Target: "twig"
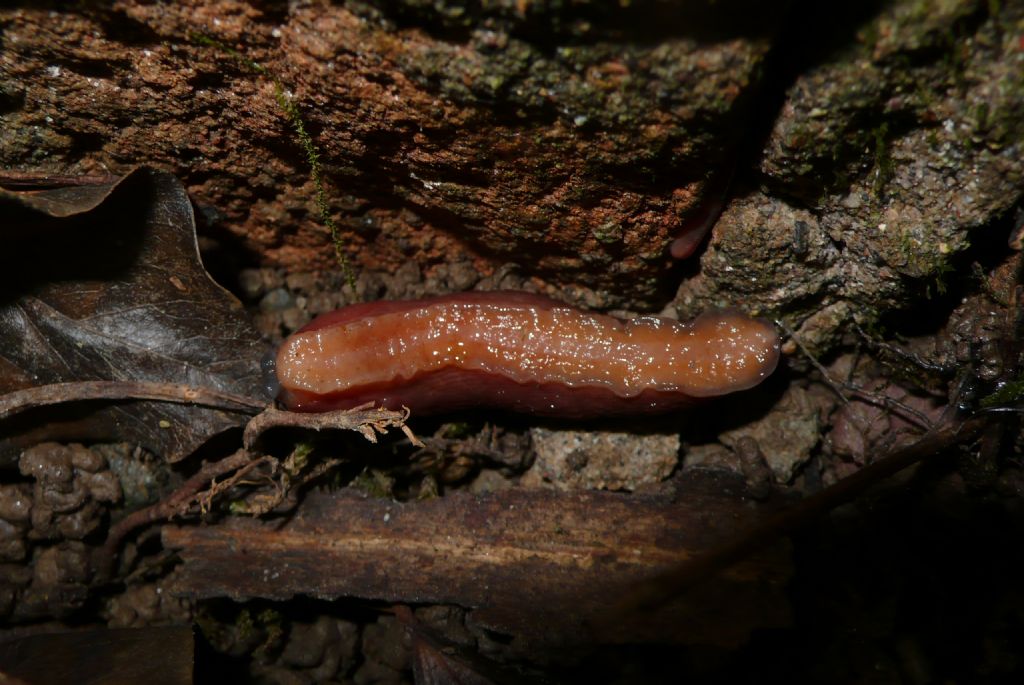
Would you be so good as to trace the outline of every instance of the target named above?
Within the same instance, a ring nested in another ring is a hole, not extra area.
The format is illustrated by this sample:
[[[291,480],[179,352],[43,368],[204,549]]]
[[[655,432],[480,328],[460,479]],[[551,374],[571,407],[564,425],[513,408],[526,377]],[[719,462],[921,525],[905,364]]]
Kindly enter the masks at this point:
[[[204,406],[242,413],[253,414],[267,406],[265,401],[250,397],[206,388],[182,384],[141,381],[80,381],[52,384],[17,390],[0,396],[0,419],[37,407],[86,400],[150,400]]]
[[[266,464],[271,464],[271,474],[266,478],[270,483],[276,486],[272,478],[279,464],[275,458],[268,456],[260,456],[252,459],[241,467],[224,481],[217,483],[214,477],[210,482],[210,487],[196,498],[199,504],[201,512],[205,514],[211,510],[214,498],[219,494],[228,490],[241,483],[246,476],[257,467]],[[247,484],[255,485],[257,481],[251,481]]]
[[[424,446],[405,423],[409,416],[409,411],[406,407],[401,411],[394,411],[382,408],[372,408],[373,402],[350,409],[328,412],[319,412],[309,413],[285,411],[269,408],[249,421],[244,431],[243,442],[246,449],[251,449],[260,435],[267,429],[275,427],[299,427],[318,431],[324,429],[355,430],[372,443],[377,443],[377,434],[386,434],[388,428],[395,427],[403,431],[412,444],[418,447]]]
[[[852,396],[861,401],[881,408],[888,409],[910,423],[926,431],[931,430],[934,424],[924,413],[896,399],[882,395],[865,391],[850,384],[843,383],[844,387]]]
[[[97,575],[102,579],[109,579],[120,546],[125,536],[139,527],[185,512],[194,499],[214,478],[244,466],[253,459],[246,450],[239,450],[230,456],[218,461],[205,463],[200,470],[169,496],[157,503],[132,513],[111,527],[105,542],[98,552],[97,567]]]
[[[938,363],[931,362],[909,351],[883,341],[874,339],[855,322],[854,327],[857,332],[866,343],[877,350],[886,352],[927,372],[947,377],[951,375],[953,369]]]
[[[100,174],[76,176],[40,174],[34,171],[22,172],[15,170],[5,169],[0,172],[0,187],[7,188],[27,188],[33,190],[68,187],[106,185],[116,183],[122,177],[109,174]]]
[[[926,431],[932,429],[934,424],[925,414],[897,400],[865,391],[847,382],[840,382],[832,378],[828,371],[809,350],[803,344],[793,330],[780,320],[774,321],[789,337],[821,375],[825,384],[837,395],[844,404],[850,404],[850,395],[869,404],[888,409],[902,418]]]
[[[840,399],[845,404],[849,404],[849,400],[842,391],[842,384],[832,379],[827,369],[818,360],[802,342],[792,329],[780,319],[776,319],[775,324],[783,330],[786,334],[800,350],[808,360],[822,376],[824,381]]]
[[[286,502],[285,510],[289,510],[298,504],[297,493],[308,483],[324,475],[344,461],[338,458],[333,458],[319,462],[307,473],[293,479],[286,473],[283,474],[281,482],[275,482],[274,492],[269,496],[263,495],[255,498],[255,503],[247,502],[244,506],[233,508],[234,511],[256,517],[260,516],[276,509]]]
[[[407,408],[400,412],[371,408],[372,403],[348,410],[306,414],[269,408],[249,421],[244,433],[244,447],[225,459],[206,464],[173,493],[158,503],[130,514],[111,528],[104,544],[99,550],[96,564],[98,577],[102,580],[110,578],[120,545],[125,536],[137,528],[163,519],[185,514],[193,503],[198,500],[203,511],[209,510],[213,497],[237,484],[256,467],[265,463],[278,464],[273,457],[256,455],[251,449],[260,434],[266,429],[277,426],[303,427],[318,430],[325,428],[355,430],[371,442],[376,442],[378,433],[383,434],[391,427],[399,427],[415,446],[423,446],[404,422],[410,414]],[[331,460],[298,481],[301,485],[333,468],[339,460]],[[225,482],[216,483],[215,478],[236,470]],[[273,506],[283,500],[281,496],[272,498]],[[256,513],[263,513],[270,509],[259,508]]]

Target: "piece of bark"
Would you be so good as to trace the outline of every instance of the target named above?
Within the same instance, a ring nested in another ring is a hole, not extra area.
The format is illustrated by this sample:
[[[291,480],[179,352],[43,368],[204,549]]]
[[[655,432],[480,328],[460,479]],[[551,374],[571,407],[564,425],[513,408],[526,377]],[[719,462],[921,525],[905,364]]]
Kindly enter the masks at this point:
[[[696,556],[749,525],[765,511],[737,494],[735,481],[707,476],[690,478],[673,496],[513,489],[475,497],[461,492],[430,501],[405,503],[364,497],[350,492],[311,493],[288,520],[230,519],[221,525],[200,527],[168,526],[163,531],[164,546],[179,550],[184,562],[175,590],[196,598],[216,597],[286,599],[300,594],[329,599],[347,596],[407,603],[444,603],[473,607],[472,620],[486,628],[513,635],[531,644],[588,641],[588,630],[608,604],[649,577]],[[619,632],[604,637],[613,641],[653,640],[728,645],[740,643],[754,627],[779,626],[788,621],[788,605],[779,592],[789,572],[787,549],[777,546],[739,564],[665,608],[623,623]]]
[[[818,353],[838,344],[853,321],[868,328],[882,313],[905,308],[909,311],[967,278],[962,269],[971,262],[969,249],[1004,241],[1000,222],[1024,197],[1024,117],[1024,71],[1020,67],[1021,45],[1002,28],[1024,22],[1024,4],[994,3],[985,8],[968,0],[955,0],[924,11],[912,0],[872,4],[854,3],[795,13],[792,30],[801,40],[779,46],[793,57],[829,36],[826,27],[844,25],[854,39],[847,44],[835,33],[828,51],[800,67],[756,159],[749,191],[737,188],[716,224],[701,258],[700,273],[682,283],[675,302],[680,318],[688,318],[711,304],[741,306],[749,311],[781,312],[806,347]]]
[[[1018,36],[1024,4],[951,0],[922,7],[917,0],[878,3],[706,2],[440,3],[405,0],[370,3],[277,3],[212,0],[178,3],[125,0],[81,8],[63,3],[6,3],[0,14],[4,50],[0,52],[0,167],[58,174],[121,173],[140,162],[168,170],[182,179],[215,235],[235,235],[261,263],[299,271],[336,268],[330,232],[320,223],[307,161],[267,76],[256,73],[225,51],[194,41],[199,32],[239,50],[281,80],[319,149],[324,183],[345,251],[355,267],[386,275],[411,262],[430,277],[457,265],[485,277],[509,261],[591,308],[661,309],[682,274],[667,267],[666,246],[712,205],[726,204],[696,277],[687,281],[675,304],[685,317],[710,306],[738,304],[749,310],[780,312],[813,350],[834,344],[854,319],[866,325],[880,312],[913,306],[970,260],[969,245],[987,244],[988,226],[1022,199],[1024,171],[1024,81]],[[443,280],[393,297],[462,289]]]
[[[0,163],[8,168],[69,173],[122,172],[126,164],[151,163],[178,174],[212,222],[240,238],[264,261],[294,269],[335,267],[329,234],[319,222],[306,160],[269,80],[225,51],[194,40],[197,33],[226,44],[282,81],[319,148],[331,209],[337,218],[345,251],[356,266],[389,273],[411,259],[425,268],[470,259],[486,273],[512,260],[553,282],[600,286],[609,302],[664,303],[667,245],[703,208],[731,171],[747,121],[757,113],[753,97],[786,2],[766,6],[747,0],[720,0],[715,3],[598,3],[585,6],[484,4],[453,17],[427,3],[303,3],[287,5],[207,0],[188,5],[131,0],[81,11],[28,7],[0,10],[5,49],[0,55],[0,107],[9,133],[0,143]]]

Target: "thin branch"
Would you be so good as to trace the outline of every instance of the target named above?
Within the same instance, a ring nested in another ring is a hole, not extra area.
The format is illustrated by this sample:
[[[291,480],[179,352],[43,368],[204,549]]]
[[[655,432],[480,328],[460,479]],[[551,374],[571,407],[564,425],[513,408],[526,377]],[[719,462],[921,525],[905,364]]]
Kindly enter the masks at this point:
[[[890,410],[894,414],[898,415],[905,420],[926,431],[931,430],[934,424],[929,417],[922,412],[894,398],[865,391],[849,384],[843,383],[844,389],[857,399],[871,405]]]
[[[269,456],[255,457],[248,463],[243,466],[225,480],[218,483],[215,479],[211,480],[209,488],[196,498],[200,506],[200,511],[204,514],[212,510],[213,500],[221,493],[243,484],[256,485],[259,481],[244,481],[243,479],[259,466],[269,463],[272,474],[265,476],[266,482],[277,489],[280,485],[272,478],[279,466],[278,460]]]
[[[888,353],[924,371],[947,377],[955,370],[938,363],[931,362],[916,354],[884,341],[874,339],[855,322],[853,326],[864,342],[875,349]]]
[[[845,404],[849,404],[849,398],[842,392],[844,384],[838,382],[832,379],[827,369],[818,360],[802,342],[792,329],[780,319],[776,319],[775,324],[783,330],[809,361],[819,372],[822,376],[824,381],[840,399]]]
[[[230,456],[218,461],[205,463],[200,470],[166,498],[146,508],[133,512],[110,528],[107,539],[98,552],[97,565],[97,575],[103,579],[109,578],[120,546],[126,535],[140,527],[176,515],[184,514],[198,494],[202,492],[214,478],[245,466],[253,459],[246,450],[239,450]]]
[[[257,466],[270,462],[276,469],[277,459],[256,454],[251,449],[259,436],[266,429],[277,426],[303,427],[318,430],[325,428],[355,430],[371,442],[376,442],[378,433],[383,434],[391,427],[399,427],[415,446],[423,446],[404,423],[410,414],[407,408],[400,412],[371,408],[372,403],[348,410],[306,414],[269,408],[249,421],[244,432],[244,448],[217,462],[206,463],[178,489],[159,502],[129,515],[110,528],[107,539],[96,557],[97,576],[104,580],[110,578],[118,551],[125,537],[135,529],[173,516],[186,514],[193,503],[198,501],[202,510],[208,510],[215,496],[237,484]],[[332,460],[321,468],[314,468],[309,477],[300,479],[298,484],[302,484],[334,467],[339,460]],[[226,481],[216,484],[216,477],[235,471]],[[278,497],[272,500],[275,507],[284,497]]]
[[[850,383],[837,381],[831,377],[830,373],[800,340],[793,330],[780,320],[774,321],[789,337],[814,367],[821,375],[824,383],[835,393],[844,404],[849,404],[851,395],[859,400],[878,407],[888,409],[910,423],[926,431],[931,430],[934,424],[925,414],[893,398],[869,392],[857,387]]]
[[[0,420],[26,410],[38,407],[87,400],[148,400],[204,406],[242,413],[253,414],[267,406],[266,401],[251,397],[212,389],[182,384],[141,381],[80,381],[52,384],[17,390],[0,396]]]
[[[299,427],[318,431],[325,429],[355,430],[372,443],[377,443],[377,434],[386,434],[388,428],[395,427],[403,431],[412,444],[418,447],[424,446],[405,424],[409,416],[409,410],[405,408],[401,411],[394,411],[382,408],[373,408],[373,402],[350,409],[327,412],[315,412],[309,413],[285,411],[269,408],[249,421],[244,431],[243,442],[246,449],[252,449],[258,438],[264,431],[276,427]]]

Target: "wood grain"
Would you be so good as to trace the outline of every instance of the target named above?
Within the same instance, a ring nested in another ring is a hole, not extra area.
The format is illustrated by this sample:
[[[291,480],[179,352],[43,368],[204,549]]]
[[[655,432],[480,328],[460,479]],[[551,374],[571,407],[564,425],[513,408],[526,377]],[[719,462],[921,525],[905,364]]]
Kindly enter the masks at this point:
[[[487,628],[541,642],[588,640],[587,629],[614,600],[652,576],[698,555],[752,524],[767,508],[745,499],[736,482],[717,475],[689,479],[670,494],[654,495],[512,489],[476,496],[461,492],[429,501],[404,503],[366,497],[350,491],[311,493],[290,517],[271,520],[235,518],[214,526],[167,526],[162,533],[165,547],[179,550],[184,562],[178,580],[178,591],[196,598],[214,597],[287,599],[300,594],[320,598],[357,597],[399,603],[456,604],[474,609],[471,619]],[[788,549],[778,546],[744,561],[670,605],[623,623],[619,632],[605,637],[613,641],[658,640],[726,644],[741,642],[752,627],[785,624],[789,609],[779,592],[789,572]]]

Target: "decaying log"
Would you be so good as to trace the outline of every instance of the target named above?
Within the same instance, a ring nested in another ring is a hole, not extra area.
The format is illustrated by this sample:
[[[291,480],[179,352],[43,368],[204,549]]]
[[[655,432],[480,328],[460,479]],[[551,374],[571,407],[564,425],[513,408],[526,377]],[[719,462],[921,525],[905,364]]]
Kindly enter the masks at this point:
[[[321,598],[356,597],[402,603],[444,603],[472,608],[471,620],[490,629],[538,642],[580,641],[610,603],[648,577],[698,555],[754,522],[767,508],[743,498],[735,480],[709,475],[685,480],[672,495],[655,495],[513,489],[476,496],[460,492],[434,500],[405,503],[370,498],[352,491],[310,493],[291,516],[273,521],[238,517],[212,526],[167,526],[162,533],[165,547],[179,550],[184,561],[176,591],[197,598],[215,597],[287,599],[301,594]],[[741,563],[668,606],[623,623],[618,634],[603,637],[616,641],[648,640],[732,644],[742,641],[752,628],[785,624],[789,609],[780,591],[790,569],[787,548],[776,546]]]

